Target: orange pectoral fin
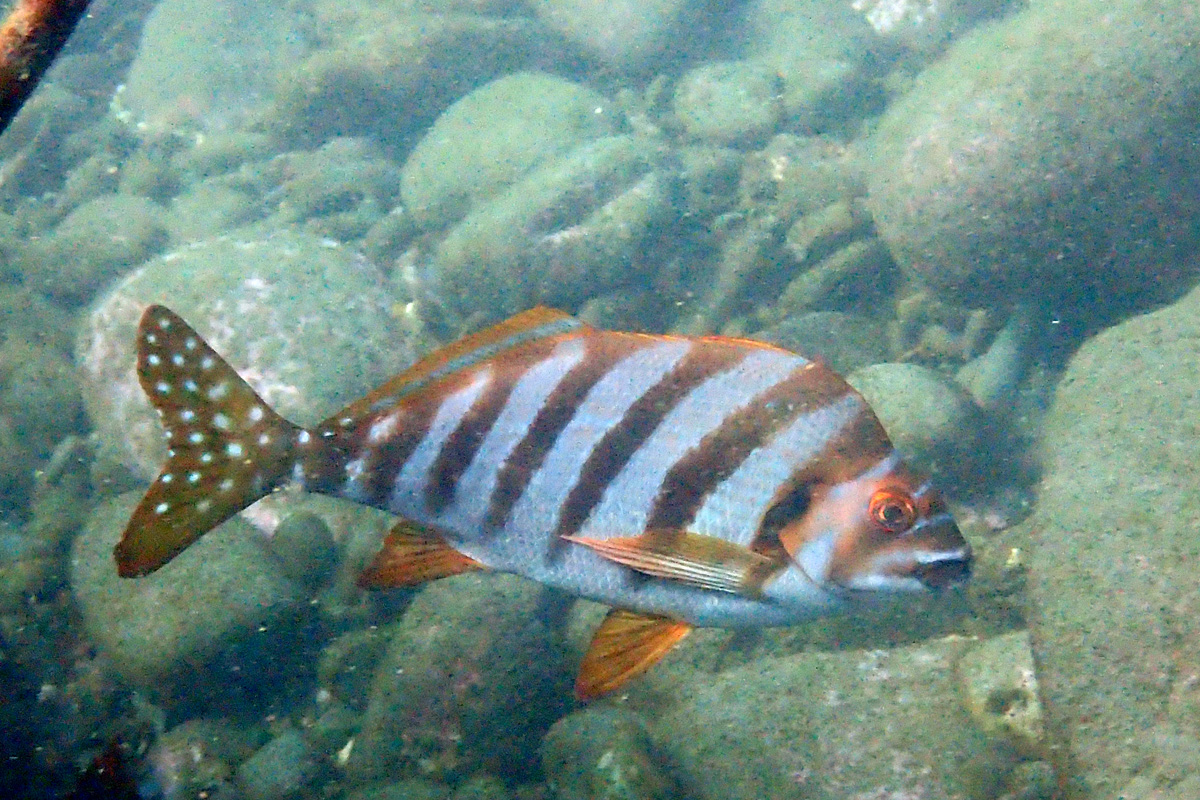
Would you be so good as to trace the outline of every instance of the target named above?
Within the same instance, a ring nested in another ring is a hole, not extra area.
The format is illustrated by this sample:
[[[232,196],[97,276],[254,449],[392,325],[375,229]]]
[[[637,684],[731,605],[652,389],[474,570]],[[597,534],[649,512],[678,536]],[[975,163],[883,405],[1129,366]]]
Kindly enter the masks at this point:
[[[679,530],[656,530],[634,537],[594,538],[566,536],[565,540],[586,546],[608,559],[647,575],[678,581],[698,588],[753,596],[759,594],[765,582],[780,566],[777,560],[720,538]]]
[[[402,519],[389,531],[380,550],[370,564],[358,577],[357,585],[362,588],[397,588],[414,586],[433,580],[485,568],[481,563],[453,549],[438,534]]]
[[[596,632],[581,665],[575,688],[576,699],[588,701],[614,690],[647,670],[659,661],[693,629],[690,624],[664,617],[613,608]]]

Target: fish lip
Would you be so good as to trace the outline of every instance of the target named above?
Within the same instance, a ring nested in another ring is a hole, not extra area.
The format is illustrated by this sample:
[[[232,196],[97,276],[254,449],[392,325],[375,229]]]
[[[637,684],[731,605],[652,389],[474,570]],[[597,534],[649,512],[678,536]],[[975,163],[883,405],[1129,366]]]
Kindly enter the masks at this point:
[[[970,546],[965,544],[961,547],[951,550],[918,554],[913,572],[914,577],[928,590],[936,594],[946,589],[966,582],[972,573],[973,554]]]

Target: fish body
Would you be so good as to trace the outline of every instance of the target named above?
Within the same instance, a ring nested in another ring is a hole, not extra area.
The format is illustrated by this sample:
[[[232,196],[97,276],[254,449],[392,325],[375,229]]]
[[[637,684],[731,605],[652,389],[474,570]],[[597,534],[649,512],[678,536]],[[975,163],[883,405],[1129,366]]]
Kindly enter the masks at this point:
[[[150,307],[139,328],[139,379],[168,428],[169,461],[135,512],[115,554],[122,576],[150,573],[231,514],[285,483],[390,511],[401,519],[359,581],[365,586],[401,586],[481,567],[511,572],[615,607],[585,662],[584,697],[611,689],[662,656],[691,626],[777,626],[863,604],[883,594],[944,586],[966,577],[972,556],[939,495],[904,466],[865,400],[826,366],[761,342],[719,337],[679,337],[600,331],[550,309],[534,309],[434,354],[314,428],[297,427],[278,416],[184,321],[163,307]]]

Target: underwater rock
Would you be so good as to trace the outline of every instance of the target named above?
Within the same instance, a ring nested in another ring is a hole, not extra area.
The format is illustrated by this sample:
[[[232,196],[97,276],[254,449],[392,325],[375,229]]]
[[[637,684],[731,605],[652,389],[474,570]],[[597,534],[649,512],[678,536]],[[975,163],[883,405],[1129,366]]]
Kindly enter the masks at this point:
[[[451,795],[451,790],[445,785],[432,781],[420,779],[408,779],[381,786],[356,790],[346,795],[346,800],[447,800]]]
[[[747,148],[762,144],[774,131],[780,116],[779,77],[763,65],[749,62],[723,62],[703,65],[685,74],[675,88],[674,107],[677,120],[689,136],[712,144],[737,146]]]
[[[852,9],[850,2],[813,2],[809,0],[757,0],[747,5],[746,18],[750,31],[746,36],[750,58],[778,77],[781,87],[779,100],[785,119],[799,130],[814,132],[824,131],[862,115],[873,106],[873,97],[861,90],[870,72],[865,67],[878,47],[870,27]]]
[[[555,723],[542,742],[542,765],[552,792],[556,800],[664,800],[671,795],[669,783],[651,757],[651,747],[645,721],[641,716],[627,709],[599,706],[572,713]]]
[[[1200,50],[1194,46],[1200,26],[1200,5],[1184,2],[1129,0],[1053,0],[1030,4],[1009,17],[968,34],[918,77],[915,86],[889,108],[865,144],[869,207],[898,264],[937,286],[953,290],[976,306],[1011,300],[1010,294],[1058,294],[1071,305],[1179,285],[1180,257],[1195,248],[1200,215],[1194,199],[1200,191],[1200,151],[1195,146],[1194,87],[1200,79]]]
[[[390,311],[391,301],[381,274],[374,266],[345,249],[302,233],[244,230],[230,236],[199,242],[156,259],[135,270],[96,304],[84,323],[75,349],[84,387],[84,402],[96,428],[102,458],[127,466],[141,477],[152,477],[166,453],[159,420],[144,398],[133,371],[136,324],[146,304],[165,302],[191,322],[250,382],[267,401],[300,424],[315,423],[389,377],[412,360],[406,340],[397,333]]]
[[[586,299],[638,280],[633,266],[647,236],[673,215],[670,193],[672,176],[660,167],[652,145],[625,135],[598,139],[542,166],[471,212],[437,244],[428,266],[429,282],[425,288],[434,304],[444,304],[464,317],[474,314],[493,321],[541,303],[571,309]]]
[[[323,519],[316,514],[308,512],[296,512],[283,518],[268,540],[269,549],[285,575],[307,589],[314,589],[330,579],[335,571],[337,553],[332,533]]]
[[[957,764],[982,746],[982,736],[969,725],[945,725],[946,715],[958,705],[952,663],[962,647],[961,641],[945,639],[893,650],[850,651],[761,658],[745,666],[678,684],[676,703],[656,712],[651,720],[652,739],[666,753],[687,796],[703,800],[760,800],[764,798],[794,798],[800,800],[863,797],[919,797],[925,800],[948,800],[965,796]]]
[[[546,56],[537,27],[531,20],[460,13],[423,13],[411,9],[429,4],[346,3],[341,0],[317,0],[310,5],[306,30],[313,48],[290,65],[279,81],[276,98],[260,122],[286,150],[311,148],[338,136],[367,136],[390,146],[401,146],[457,98],[495,76],[516,71]]]
[[[754,333],[753,338],[772,343],[810,359],[819,358],[843,376],[868,365],[887,361],[886,328],[875,318],[838,312],[810,312],[788,318],[777,324]]]
[[[273,739],[240,764],[234,775],[234,783],[244,800],[297,800],[317,794],[317,784],[326,771],[317,754],[299,731],[289,729]]]
[[[678,45],[678,36],[686,35],[685,22],[700,12],[696,0],[610,0],[600,3],[589,0],[532,0],[529,4],[540,19],[586,51],[618,69],[636,69],[655,59],[670,45]]]
[[[1040,754],[1044,746],[1044,722],[1028,631],[1017,631],[987,639],[969,647],[959,660],[956,667],[968,711],[980,730],[993,737],[1008,742],[1025,757],[1034,757]]]
[[[881,363],[861,369],[848,376],[847,381],[864,396],[875,411],[898,450],[927,472],[959,479],[969,474],[978,461],[977,447],[983,426],[982,415],[972,399],[961,387],[934,370],[916,364],[898,363]]]
[[[275,212],[268,224],[290,227],[301,225],[310,233],[344,242],[359,238],[397,205],[401,171],[369,141],[361,138],[336,138],[311,151],[281,154],[265,163],[261,171],[266,173],[264,192],[275,201]]]
[[[30,242],[23,253],[25,283],[66,304],[75,305],[90,300],[101,286],[151,257],[166,241],[165,210],[146,198],[112,194],[93,199],[76,208],[59,223],[50,234]]]
[[[134,580],[118,578],[111,553],[141,493],[134,493],[100,504],[75,540],[71,554],[71,591],[83,617],[88,635],[127,681],[158,702],[176,709],[193,706],[231,710],[255,703],[284,687],[306,648],[298,646],[301,630],[314,611],[264,553],[255,528],[236,517],[195,543],[189,551],[150,576]]]
[[[1200,621],[1200,594],[1196,590],[1196,565],[1200,559],[1196,522],[1200,517],[1200,494],[1197,484],[1200,365],[1195,354],[1200,335],[1200,291],[1194,291],[1172,305],[1105,330],[1084,344],[1069,362],[1044,425],[1045,470],[1034,515],[1025,524],[1035,540],[1029,577],[1031,627],[1051,744],[1070,749],[1069,762],[1077,770],[1073,798],[1109,798],[1139,773],[1149,773],[1190,748],[1189,764],[1173,771],[1200,775]]]
[[[406,208],[423,228],[438,229],[461,217],[475,205],[518,180],[533,169],[585,143],[615,133],[616,119],[608,100],[592,90],[548,74],[524,72],[494,80],[455,102],[436,120],[409,155],[402,172],[401,193]]]
[[[113,101],[114,113],[139,133],[152,136],[174,131],[221,129],[239,124],[252,109],[263,104],[265,95],[273,89],[282,72],[294,62],[304,41],[300,15],[257,4],[215,5],[204,0],[162,0],[150,14],[143,28],[139,51]]]
[[[346,768],[352,780],[366,782],[406,775],[438,778],[461,777],[483,770],[511,781],[527,776],[536,762],[538,741],[569,703],[571,679],[555,629],[548,624],[544,589],[510,574],[474,573],[441,580],[424,586],[392,629],[391,646],[377,665],[367,709]]]

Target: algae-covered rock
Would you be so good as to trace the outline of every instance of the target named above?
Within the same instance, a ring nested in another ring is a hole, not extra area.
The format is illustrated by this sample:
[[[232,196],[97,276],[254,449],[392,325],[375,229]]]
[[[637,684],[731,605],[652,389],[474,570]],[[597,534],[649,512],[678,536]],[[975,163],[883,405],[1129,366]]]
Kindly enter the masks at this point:
[[[150,257],[166,240],[165,213],[163,208],[146,198],[113,194],[90,200],[74,210],[60,222],[50,234],[30,243],[24,251],[25,283],[62,301],[74,304],[89,300],[100,287]]]
[[[700,11],[700,4],[692,0],[611,0],[601,3],[590,0],[533,0],[530,4],[539,18],[579,46],[615,67],[629,69],[642,66],[686,34],[686,22]]]
[[[380,273],[374,266],[349,251],[309,235],[287,232],[243,231],[238,234],[193,244],[143,265],[114,287],[92,310],[81,329],[76,351],[84,388],[84,403],[95,425],[103,458],[125,465],[144,478],[153,475],[166,452],[159,421],[144,398],[134,376],[136,324],[146,304],[166,303],[183,316],[238,369],[267,401],[300,424],[313,424],[394,374],[411,359],[404,339],[396,332],[390,312],[391,301]]]
[[[461,314],[497,319],[540,303],[572,308],[587,298],[632,282],[638,277],[632,266],[650,232],[671,216],[670,175],[659,167],[656,153],[646,144],[627,135],[598,139],[542,166],[498,195],[481,204],[438,243],[429,266],[429,294]]]
[[[915,364],[885,363],[870,366],[852,373],[847,379],[867,400],[876,413],[899,451],[927,471],[957,478],[967,475],[978,462],[977,444],[981,436],[983,420],[978,407],[963,389],[934,370]]]
[[[318,790],[316,786],[328,768],[321,760],[312,746],[298,730],[287,730],[263,746],[239,766],[234,776],[234,784],[246,800],[293,800],[314,795]]]
[[[843,376],[862,367],[885,361],[888,355],[884,325],[870,317],[834,312],[810,312],[786,319],[780,323],[756,332],[754,338],[774,344],[809,358],[820,358]]]
[[[254,528],[236,517],[202,538],[182,555],[152,575],[135,580],[119,578],[111,554],[140,495],[136,492],[99,505],[75,540],[71,555],[71,590],[92,640],[125,679],[163,705],[232,709],[286,686],[297,656],[305,651],[297,645],[299,633],[313,612],[292,583],[283,576],[263,551]]]
[[[401,192],[406,207],[423,227],[439,228],[540,165],[591,140],[614,133],[615,118],[608,100],[590,89],[544,73],[521,72],[492,81],[454,103],[435,122],[412,151],[402,170]]]
[[[988,735],[1009,743],[1025,756],[1038,755],[1044,746],[1044,721],[1028,631],[1017,631],[982,641],[968,648],[956,665],[966,706],[977,726]]]
[[[1171,306],[1121,323],[1086,342],[1069,362],[1044,425],[1045,471],[1035,512],[1027,524],[1035,539],[1029,576],[1032,632],[1052,744],[1070,749],[1063,761],[1077,769],[1073,798],[1110,798],[1137,774],[1167,768],[1178,776],[1200,773],[1200,697],[1196,653],[1200,652],[1200,592],[1196,592],[1196,565],[1200,560],[1196,521],[1200,516],[1200,434],[1200,364],[1195,353],[1200,335],[1200,292],[1194,291]]]
[[[311,49],[292,63],[279,80],[277,95],[263,122],[285,149],[305,149],[337,136],[369,136],[386,143],[400,143],[434,118],[455,99],[497,75],[517,70],[543,55],[534,25],[528,19],[460,13],[428,13],[414,3],[346,3],[341,0],[318,0],[311,4],[306,30]]]
[[[436,777],[465,776],[481,769],[512,779],[526,775],[536,761],[537,743],[568,702],[570,679],[554,629],[548,625],[542,588],[518,577],[499,574],[472,574],[442,580],[425,586],[393,627],[391,646],[377,665],[367,710],[346,769],[355,781],[376,781],[408,774]]]
[[[165,0],[157,5],[144,24],[140,48],[113,103],[118,116],[131,124],[134,130],[153,135],[179,128],[218,129],[239,123],[251,109],[263,105],[263,98],[295,58],[301,41],[301,16],[271,5],[253,4],[214,5],[203,0]]]
[[[750,59],[776,75],[781,85],[779,100],[786,118],[805,130],[820,131],[846,119],[860,116],[871,107],[870,96],[861,91],[871,53],[878,48],[869,25],[855,13],[850,2],[824,2],[809,0],[757,0],[748,4],[747,22],[753,32],[748,38]]]
[[[573,713],[555,723],[542,742],[542,765],[557,800],[663,800],[670,795],[670,786],[659,765],[654,762],[645,720],[630,710],[602,706]]]
[[[958,707],[952,664],[962,642],[948,639],[893,650],[851,651],[762,658],[748,665],[679,685],[674,703],[656,712],[650,723],[653,739],[666,753],[687,796],[705,800],[758,800],[772,798],[803,800],[833,800],[856,797],[918,797],[930,800],[948,800],[965,796],[958,765],[984,747],[983,737],[969,725],[947,723]]]
[[[1195,247],[1200,217],[1194,198],[1200,190],[1200,152],[1196,147],[1195,87],[1200,79],[1200,5],[1172,0],[1051,0],[1027,5],[1017,13],[965,36],[919,77],[914,87],[889,108],[866,143],[869,203],[880,232],[900,266],[982,304],[1015,292],[1040,296],[1054,291],[1072,305],[1087,297],[1122,297],[1172,282],[1181,255]]]
[[[675,114],[684,131],[693,137],[716,144],[750,146],[761,143],[772,133],[779,120],[780,112],[778,77],[764,65],[747,62],[722,62],[703,65],[686,74],[676,86],[674,100]]]

